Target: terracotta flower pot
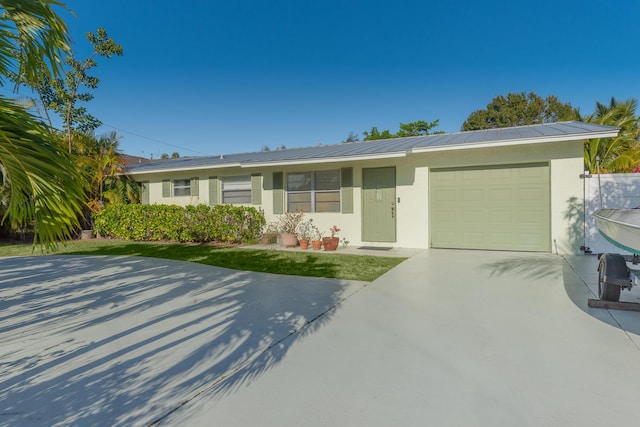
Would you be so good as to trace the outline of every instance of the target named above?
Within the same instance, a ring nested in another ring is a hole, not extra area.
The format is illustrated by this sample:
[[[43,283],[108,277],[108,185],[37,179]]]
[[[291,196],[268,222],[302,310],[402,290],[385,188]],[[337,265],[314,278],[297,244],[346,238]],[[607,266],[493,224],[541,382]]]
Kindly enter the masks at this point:
[[[297,244],[297,238],[296,234],[290,233],[280,233],[280,246],[287,247],[295,247]]]
[[[312,242],[312,246],[313,250],[320,250],[322,245],[322,241],[320,240],[313,240]]]
[[[324,239],[323,237],[323,242],[324,250],[327,251],[334,251],[337,249],[339,242],[339,238],[337,237],[325,237]]]
[[[300,248],[303,250],[307,250],[309,246],[309,240],[305,239],[301,240],[299,240]]]

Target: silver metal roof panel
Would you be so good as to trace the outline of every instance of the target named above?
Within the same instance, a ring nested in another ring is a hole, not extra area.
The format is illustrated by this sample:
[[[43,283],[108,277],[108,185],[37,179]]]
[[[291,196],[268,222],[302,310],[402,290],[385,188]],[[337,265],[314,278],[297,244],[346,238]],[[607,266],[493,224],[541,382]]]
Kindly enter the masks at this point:
[[[180,158],[131,166],[128,171],[133,174],[239,166],[246,167],[285,163],[290,164],[329,161],[350,160],[372,156],[390,157],[404,153],[466,148],[488,145],[494,146],[568,139],[589,139],[616,136],[619,129],[612,126],[605,126],[573,121],[515,127],[432,135],[316,146],[269,151]]]

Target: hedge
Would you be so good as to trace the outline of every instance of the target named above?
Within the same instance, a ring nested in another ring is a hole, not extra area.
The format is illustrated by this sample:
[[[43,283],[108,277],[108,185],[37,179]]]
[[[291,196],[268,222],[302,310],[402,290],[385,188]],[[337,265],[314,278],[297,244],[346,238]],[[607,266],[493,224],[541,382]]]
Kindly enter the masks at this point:
[[[257,240],[266,222],[262,211],[251,207],[228,205],[217,205],[212,207],[205,205],[189,206],[129,204],[131,205],[108,205],[94,216],[95,231],[104,237],[138,241],[163,241],[167,240],[185,242],[222,242],[237,243],[253,241]]]

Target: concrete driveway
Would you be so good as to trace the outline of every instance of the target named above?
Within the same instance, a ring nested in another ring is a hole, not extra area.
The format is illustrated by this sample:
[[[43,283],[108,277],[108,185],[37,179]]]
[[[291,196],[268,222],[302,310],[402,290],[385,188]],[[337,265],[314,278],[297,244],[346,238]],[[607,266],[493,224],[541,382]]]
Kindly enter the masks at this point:
[[[497,252],[432,250],[421,252],[371,284],[248,273],[171,261],[120,257],[43,257],[0,260],[0,425],[147,425],[154,422],[163,426],[324,426],[328,425],[407,426],[556,426],[639,425],[640,421],[637,392],[640,381],[640,313],[612,312],[586,307],[595,284],[595,257],[562,257],[550,255]],[[640,295],[626,292],[623,298],[636,300]]]

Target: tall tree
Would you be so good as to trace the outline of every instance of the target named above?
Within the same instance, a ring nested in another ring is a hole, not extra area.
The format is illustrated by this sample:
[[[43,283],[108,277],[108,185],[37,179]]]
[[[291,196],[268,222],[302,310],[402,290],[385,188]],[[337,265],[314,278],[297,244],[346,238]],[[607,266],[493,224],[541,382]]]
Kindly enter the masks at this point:
[[[388,130],[379,131],[377,127],[372,127],[370,131],[363,131],[364,136],[363,141],[398,138],[405,137],[426,135],[438,133],[443,133],[441,132],[432,132],[432,129],[438,126],[439,120],[437,119],[429,123],[423,120],[406,123],[400,123],[398,132],[392,133]]]
[[[364,135],[363,141],[386,139],[394,138],[393,134],[388,130],[379,131],[377,127],[373,126],[370,131],[363,131],[363,137]]]
[[[342,143],[351,143],[360,141],[360,139],[359,135],[355,133],[353,131],[349,133],[347,137]]]
[[[69,152],[72,152],[73,132],[90,134],[102,124],[99,119],[90,114],[84,106],[77,106],[77,102],[87,102],[92,100],[94,96],[91,92],[79,92],[81,87],[85,87],[90,90],[97,89],[100,79],[87,73],[97,65],[96,57],[100,56],[108,59],[115,55],[121,56],[123,52],[122,47],[109,37],[104,28],[98,28],[95,34],[90,32],[86,33],[86,37],[94,49],[85,60],[78,60],[72,55],[68,55],[64,61],[67,67],[64,78],[50,79],[46,77],[39,81],[36,87],[44,111],[51,127],[53,127],[47,110],[52,110],[61,116]]]
[[[2,221],[8,220],[12,226],[17,227],[34,224],[34,243],[53,244],[59,239],[69,238],[78,226],[78,215],[81,210],[84,190],[72,157],[61,150],[58,142],[47,126],[23,108],[7,98],[0,96],[0,163],[2,167],[3,185],[8,196]],[[8,77],[13,74],[24,75],[26,80],[33,82],[48,78],[56,78],[61,75],[60,62],[69,49],[69,39],[66,25],[52,8],[62,4],[55,0],[0,0],[0,76]]]
[[[595,111],[590,115],[582,118],[582,121],[603,125],[617,126],[621,129],[618,136],[614,138],[603,138],[586,141],[584,148],[585,168],[595,174],[598,169],[598,158],[600,162],[600,171],[609,173],[630,172],[640,167],[640,140],[639,119],[636,114],[638,104],[636,99],[632,98],[625,101],[620,101],[612,97],[608,105],[596,102]]]
[[[551,95],[544,99],[532,92],[528,94],[522,93],[509,93],[506,97],[501,95],[494,97],[485,109],[472,112],[461,126],[463,131],[487,129],[527,125],[574,120],[579,119],[579,111],[572,107],[570,103],[561,103],[556,96]]]
[[[400,127],[399,131],[395,135],[395,137],[403,137],[418,136],[427,135],[439,132],[432,132],[432,128],[433,129],[438,126],[439,120],[437,119],[432,122],[428,122],[421,120],[415,122],[405,123],[400,123]]]
[[[97,137],[93,135],[88,136],[83,146],[88,148],[82,157],[86,159],[86,167],[89,177],[89,200],[87,204],[92,211],[97,211],[107,203],[121,203],[125,204],[140,201],[139,186],[124,172],[119,145],[120,137],[114,132],[110,132]]]

